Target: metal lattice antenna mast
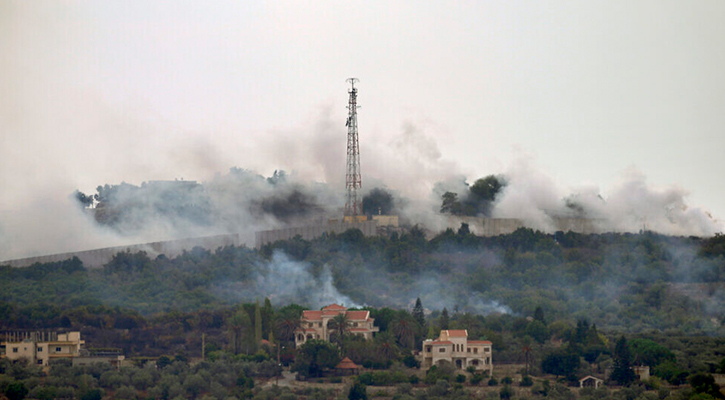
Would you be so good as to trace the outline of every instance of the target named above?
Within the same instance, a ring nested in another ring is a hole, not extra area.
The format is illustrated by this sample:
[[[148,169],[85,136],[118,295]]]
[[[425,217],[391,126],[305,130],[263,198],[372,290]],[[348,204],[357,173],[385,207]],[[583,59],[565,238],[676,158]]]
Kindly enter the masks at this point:
[[[362,214],[362,206],[358,199],[357,191],[361,188],[361,176],[357,120],[357,90],[353,85],[360,80],[356,78],[350,78],[345,81],[351,83],[351,89],[348,90],[349,96],[349,102],[348,106],[349,112],[346,124],[348,128],[347,139],[347,159],[346,182],[346,189],[347,195],[345,207],[345,216],[357,216]]]

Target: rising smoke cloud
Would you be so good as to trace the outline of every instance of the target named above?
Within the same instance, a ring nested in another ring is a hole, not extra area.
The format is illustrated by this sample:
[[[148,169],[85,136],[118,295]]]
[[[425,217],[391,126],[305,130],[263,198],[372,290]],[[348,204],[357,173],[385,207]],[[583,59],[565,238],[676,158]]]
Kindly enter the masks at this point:
[[[688,206],[686,199],[689,192],[677,186],[663,187],[654,187],[648,184],[645,175],[633,167],[623,172],[618,183],[605,192],[593,185],[567,189],[536,167],[531,157],[520,157],[504,174],[507,184],[497,198],[493,210],[494,217],[523,219],[527,226],[547,232],[552,232],[556,230],[552,217],[578,217],[594,219],[597,230],[604,232],[637,232],[644,229],[671,235],[684,235],[711,236],[723,230],[722,222],[715,219],[701,208]]]
[[[320,274],[315,277],[310,263],[294,261],[283,252],[275,251],[268,262],[259,262],[254,277],[253,284],[228,283],[220,285],[218,293],[237,301],[242,300],[250,300],[267,297],[277,304],[297,303],[317,309],[335,303],[349,307],[360,307],[360,305],[347,296],[340,293],[334,285],[332,274],[329,265],[324,265]]]

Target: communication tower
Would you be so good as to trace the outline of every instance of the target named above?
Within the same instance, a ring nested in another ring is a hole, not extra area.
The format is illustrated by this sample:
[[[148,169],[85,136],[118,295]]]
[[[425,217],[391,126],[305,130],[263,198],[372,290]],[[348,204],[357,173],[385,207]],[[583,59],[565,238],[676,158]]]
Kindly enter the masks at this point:
[[[361,175],[359,149],[357,118],[357,90],[354,85],[359,80],[356,78],[350,78],[345,81],[350,83],[352,88],[348,90],[349,96],[349,102],[347,107],[349,111],[346,125],[348,129],[347,137],[346,188],[346,201],[344,215],[346,221],[355,222],[362,214],[362,205],[358,198],[358,191],[361,187]]]

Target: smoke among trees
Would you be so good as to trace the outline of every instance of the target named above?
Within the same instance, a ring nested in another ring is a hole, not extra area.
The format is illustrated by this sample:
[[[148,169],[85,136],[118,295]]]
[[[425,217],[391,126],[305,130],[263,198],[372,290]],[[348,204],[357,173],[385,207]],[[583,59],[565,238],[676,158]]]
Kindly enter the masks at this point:
[[[387,190],[380,188],[375,188],[363,197],[363,204],[362,208],[365,215],[389,215],[393,213],[394,207],[394,202],[392,194]]]
[[[131,235],[154,229],[161,224],[172,236],[176,233],[193,234],[200,231],[235,232],[235,223],[261,226],[299,223],[329,213],[329,203],[310,187],[297,183],[283,171],[275,171],[273,175],[267,178],[246,170],[232,168],[227,175],[220,175],[208,182],[200,183],[180,180],[143,182],[140,186],[123,183],[116,185],[97,186],[97,193],[91,196],[78,191],[74,197],[81,205],[88,206],[95,200],[94,217],[98,224],[110,227],[122,234]]]
[[[490,175],[476,180],[467,190],[460,199],[458,193],[447,191],[441,196],[442,204],[441,202],[440,212],[456,215],[473,216],[481,215],[486,216],[490,216],[492,207],[497,195],[506,184],[505,180],[500,176]]]

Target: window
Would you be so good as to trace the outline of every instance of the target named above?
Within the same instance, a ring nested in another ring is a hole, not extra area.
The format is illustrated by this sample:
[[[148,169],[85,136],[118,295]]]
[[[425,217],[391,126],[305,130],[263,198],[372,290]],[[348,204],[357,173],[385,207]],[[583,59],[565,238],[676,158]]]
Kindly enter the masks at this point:
[[[472,363],[472,365],[476,366],[479,365],[479,361],[477,360],[473,360]]]
[[[37,364],[42,365],[43,364],[43,360],[37,360]]]
[[[431,352],[432,350],[432,346],[426,346],[426,352]]]
[[[485,348],[485,350],[484,351],[488,353],[489,351],[490,353],[490,348]]]
[[[443,353],[447,350],[444,348],[440,348],[439,351],[441,353]]]
[[[18,353],[19,348],[17,347],[13,347],[12,349],[13,353]]]
[[[474,354],[477,354],[478,352],[478,348],[474,348]]]
[[[62,350],[62,348],[60,347],[56,347],[55,351],[57,352],[61,352]]]
[[[322,327],[322,323],[320,321],[318,324],[318,327]]]
[[[43,350],[43,348],[42,347],[38,347],[37,350],[37,352],[42,352]]]
[[[313,326],[313,323],[309,323],[308,326],[310,328],[314,327]]]

